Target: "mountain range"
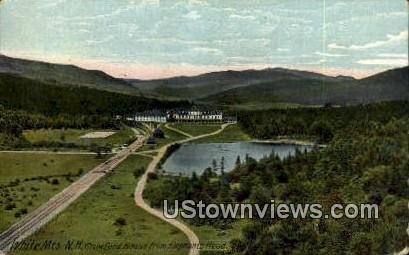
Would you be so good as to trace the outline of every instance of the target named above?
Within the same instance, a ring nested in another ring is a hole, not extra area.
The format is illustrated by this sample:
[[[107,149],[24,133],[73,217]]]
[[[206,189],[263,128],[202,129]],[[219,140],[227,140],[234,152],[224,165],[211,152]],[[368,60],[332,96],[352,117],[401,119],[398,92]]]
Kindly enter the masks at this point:
[[[185,76],[152,80],[143,80],[121,79],[113,77],[101,71],[83,69],[72,65],[64,65],[12,58],[0,55],[0,73],[11,74],[56,86],[82,86],[95,89],[134,95],[141,95],[163,100],[188,100],[196,103],[220,107],[255,108],[268,108],[280,105],[299,105],[316,106],[329,104],[336,105],[352,105],[382,101],[409,100],[409,66],[386,71],[363,79],[344,76],[334,77],[312,72],[286,69],[282,68],[270,68],[262,70],[227,71],[213,72],[191,77]]]

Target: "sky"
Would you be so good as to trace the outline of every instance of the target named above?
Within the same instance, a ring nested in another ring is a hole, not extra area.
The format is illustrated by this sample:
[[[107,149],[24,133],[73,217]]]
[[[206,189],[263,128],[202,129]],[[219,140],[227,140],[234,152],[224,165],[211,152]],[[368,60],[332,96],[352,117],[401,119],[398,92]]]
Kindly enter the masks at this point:
[[[89,69],[99,69],[117,77],[149,79],[183,75],[194,75],[212,71],[258,69],[280,67],[315,71],[333,75],[349,75],[357,77],[364,77],[384,70],[408,65],[408,9],[406,0],[217,0],[38,0],[34,1],[20,0],[4,0],[0,5],[0,54],[57,63],[73,64]]]

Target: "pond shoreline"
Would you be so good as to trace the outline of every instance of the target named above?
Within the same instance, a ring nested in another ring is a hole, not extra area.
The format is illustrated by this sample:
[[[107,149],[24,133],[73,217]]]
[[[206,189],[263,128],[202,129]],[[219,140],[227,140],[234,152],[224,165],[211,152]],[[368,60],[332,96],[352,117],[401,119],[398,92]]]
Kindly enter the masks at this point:
[[[253,143],[270,144],[274,144],[281,145],[279,144],[292,145],[313,146],[316,146],[320,148],[324,148],[328,146],[324,144],[317,144],[313,142],[309,141],[292,139],[288,138],[281,138],[283,139],[265,140],[254,140],[248,141]]]
[[[290,145],[305,146],[309,146],[313,147],[315,146],[319,148],[324,148],[328,146],[325,144],[317,144],[313,142],[305,140],[300,140],[288,138],[278,138],[280,139],[264,140],[260,140],[256,139],[239,141],[225,142],[220,142],[221,143],[230,143],[243,142],[260,144],[264,144],[285,145]],[[185,143],[188,144],[204,144],[202,143],[197,143],[194,142],[190,143]],[[208,142],[217,144],[218,142]]]
[[[283,159],[291,155],[294,155],[298,150],[302,151],[304,150],[309,151],[313,150],[313,146],[301,144],[287,144],[269,141],[258,141],[260,142],[244,141],[246,142],[222,143],[205,143],[193,144],[195,143],[182,144],[175,152],[171,154],[167,160],[163,162],[162,169],[167,172],[180,173],[188,173],[195,172],[200,174],[203,170],[214,165],[218,167],[223,166],[224,171],[228,172],[234,169],[237,160],[243,159],[250,157],[259,160],[274,154]]]

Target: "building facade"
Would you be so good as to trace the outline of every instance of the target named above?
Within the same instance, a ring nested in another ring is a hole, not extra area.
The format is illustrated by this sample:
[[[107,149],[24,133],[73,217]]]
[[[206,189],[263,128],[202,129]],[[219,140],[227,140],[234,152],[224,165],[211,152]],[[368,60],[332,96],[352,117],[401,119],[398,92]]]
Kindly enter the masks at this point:
[[[166,112],[159,111],[143,112],[135,114],[135,116],[126,119],[130,121],[143,122],[149,122],[160,123],[184,121],[189,122],[223,122],[223,111],[209,111],[187,110],[171,110]]]

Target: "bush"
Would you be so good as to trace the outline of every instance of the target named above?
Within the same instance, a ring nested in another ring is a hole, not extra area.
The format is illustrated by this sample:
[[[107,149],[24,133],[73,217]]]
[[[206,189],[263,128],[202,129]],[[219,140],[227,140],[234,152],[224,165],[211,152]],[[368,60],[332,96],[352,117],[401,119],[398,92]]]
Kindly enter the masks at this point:
[[[156,173],[152,172],[150,172],[149,174],[148,172],[147,179],[150,180],[154,180],[158,179],[158,175]]]
[[[153,135],[154,138],[165,138],[164,132],[160,129],[158,128],[154,130]]]
[[[115,221],[114,225],[121,227],[126,225],[127,224],[126,219],[125,219],[121,217],[119,219],[118,217]]]
[[[136,169],[135,169],[133,173],[135,178],[136,178],[136,179],[140,176],[145,172],[145,168],[141,167]]]
[[[59,180],[57,179],[53,179],[51,182],[52,185],[58,185],[59,184]]]
[[[5,210],[11,210],[15,208],[16,208],[16,207],[15,203],[10,203],[5,206]]]

